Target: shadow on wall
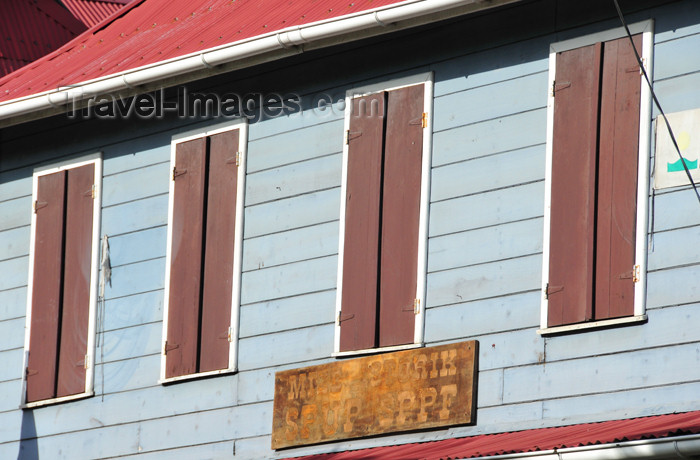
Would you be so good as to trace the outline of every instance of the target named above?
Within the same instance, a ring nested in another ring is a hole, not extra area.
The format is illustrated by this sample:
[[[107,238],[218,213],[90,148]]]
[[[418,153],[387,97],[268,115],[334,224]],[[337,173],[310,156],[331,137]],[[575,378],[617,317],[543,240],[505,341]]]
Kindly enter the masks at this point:
[[[38,444],[35,421],[32,410],[27,410],[22,413],[22,418],[19,449],[18,453],[17,460],[39,460]]]

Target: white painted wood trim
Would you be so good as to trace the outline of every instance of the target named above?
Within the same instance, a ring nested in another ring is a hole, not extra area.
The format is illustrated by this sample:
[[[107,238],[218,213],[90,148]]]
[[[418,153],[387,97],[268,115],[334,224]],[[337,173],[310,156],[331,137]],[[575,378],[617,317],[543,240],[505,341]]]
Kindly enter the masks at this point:
[[[183,381],[195,380],[208,377],[227,374],[234,374],[237,370],[233,368],[227,368],[229,369],[224,369],[186,375],[168,378],[159,379],[158,382],[160,384],[166,384],[178,382]]]
[[[350,357],[366,355],[385,353],[396,351],[420,348],[426,346],[422,343],[415,343],[413,344],[400,345],[394,346],[373,348],[369,349],[355,350],[340,352],[333,352],[332,357],[340,358],[343,357]]]
[[[549,256],[551,213],[552,146],[554,127],[553,115],[555,99],[552,91],[556,73],[556,53],[594,44],[601,41],[607,41],[626,37],[626,30],[621,27],[607,31],[591,34],[552,44],[550,45],[547,111],[547,125],[545,171],[545,187],[543,253],[541,294],[540,331],[548,331],[559,328],[547,328],[548,320],[548,301],[546,297],[546,290],[549,274]],[[641,80],[639,145],[638,162],[637,203],[635,257],[635,264],[639,266],[639,280],[634,287],[634,314],[631,318],[645,317],[647,241],[648,201],[649,191],[649,166],[651,130],[651,93],[643,76]],[[653,19],[629,25],[632,35],[642,33],[643,44],[641,53],[647,73],[651,78],[653,66]],[[588,326],[577,329],[590,329],[596,326]]]
[[[429,210],[430,178],[433,116],[433,100],[434,88],[432,71],[410,76],[350,89],[346,91],[344,125],[343,135],[346,136],[349,129],[353,99],[384,91],[389,91],[405,87],[424,84],[424,111],[427,115],[428,122],[423,134],[423,146],[420,208],[417,269],[416,280],[416,293],[415,297],[420,303],[420,308],[415,320],[414,337],[414,344],[395,347],[388,347],[366,350],[340,352],[340,326],[339,317],[342,306],[342,291],[344,251],[347,180],[348,146],[347,141],[343,141],[339,235],[334,345],[332,356],[337,357],[397,350],[406,348],[414,348],[422,345],[424,338],[426,277],[427,269],[427,249]]]
[[[26,402],[26,373],[30,343],[32,308],[34,260],[36,239],[36,213],[32,211],[31,220],[27,292],[27,310],[25,326],[25,335],[22,383],[21,388],[20,407],[25,408],[35,407],[93,396],[94,380],[96,331],[100,237],[102,182],[102,151],[92,154],[37,167],[34,170],[32,188],[32,204],[37,200],[38,186],[38,177],[90,164],[94,164],[94,176],[95,196],[93,200],[92,242],[91,261],[91,270],[89,286],[89,304],[87,342],[87,359],[85,391],[80,394],[29,403]]]
[[[24,403],[19,407],[22,409],[28,409],[56,404],[71,401],[88,398],[94,396],[94,391],[86,391],[86,392],[74,395],[33,402],[31,403]]]
[[[610,29],[605,31],[589,34],[574,38],[557,42],[550,45],[550,53],[554,53],[566,51],[590,45],[599,42],[609,41],[628,36],[623,26],[618,28]],[[646,20],[636,23],[628,25],[631,35],[653,33],[653,20]]]
[[[555,79],[556,52],[551,52],[549,56],[549,69],[547,93],[547,119],[545,169],[544,210],[543,229],[544,227],[543,238],[542,277],[541,290],[541,302],[540,323],[542,328],[546,328],[548,321],[548,301],[546,293],[546,289],[548,281],[549,270],[551,211],[552,157],[552,148],[554,128],[554,100],[553,87]]]
[[[637,215],[636,234],[635,262],[639,267],[639,281],[635,284],[634,303],[634,315],[639,316],[645,314],[648,246],[647,234],[649,215],[649,200],[651,179],[650,174],[650,163],[652,127],[652,96],[646,80],[642,77],[640,99],[640,117],[638,171]],[[653,21],[648,21],[648,26],[642,36],[643,42],[641,54],[647,74],[651,80],[653,76]]]
[[[167,340],[171,261],[172,257],[172,230],[174,203],[174,181],[171,174],[169,184],[168,221],[166,243],[166,267],[164,289],[163,322],[161,350],[161,356],[160,377],[158,383],[162,384],[185,380],[189,380],[208,376],[235,372],[237,368],[239,327],[239,320],[243,245],[245,183],[246,171],[248,128],[247,119],[237,119],[214,125],[206,130],[192,130],[175,135],[171,138],[171,149],[170,172],[174,166],[177,144],[191,140],[233,130],[239,129],[239,141],[238,150],[241,154],[237,174],[236,220],[234,232],[234,242],[231,314],[231,336],[228,368],[207,372],[169,378],[165,377],[166,365],[165,345]]]
[[[568,325],[546,328],[537,329],[538,334],[543,336],[560,334],[570,332],[597,329],[634,324],[645,323],[648,319],[646,315],[634,315],[634,316],[603,320],[599,321],[580,323]]]

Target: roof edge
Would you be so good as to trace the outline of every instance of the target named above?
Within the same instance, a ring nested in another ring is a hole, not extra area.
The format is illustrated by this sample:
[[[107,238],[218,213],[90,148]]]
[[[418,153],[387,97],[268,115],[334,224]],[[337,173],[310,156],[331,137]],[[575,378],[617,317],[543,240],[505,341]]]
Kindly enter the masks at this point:
[[[535,452],[528,452],[482,457],[470,457],[469,460],[508,460],[512,459],[545,460],[609,460],[632,459],[651,459],[663,460],[674,458],[690,459],[700,457],[700,435],[696,434],[662,438],[637,440],[595,445],[591,445],[557,449]]]
[[[171,85],[270,61],[309,50],[360,39],[438,21],[447,18],[481,11],[522,1],[518,0],[408,0],[403,2],[336,18],[283,29],[278,31],[136,68],[130,70],[0,103],[0,127],[8,126],[65,112],[89,98],[124,92],[131,96],[146,91],[154,84],[167,82]]]

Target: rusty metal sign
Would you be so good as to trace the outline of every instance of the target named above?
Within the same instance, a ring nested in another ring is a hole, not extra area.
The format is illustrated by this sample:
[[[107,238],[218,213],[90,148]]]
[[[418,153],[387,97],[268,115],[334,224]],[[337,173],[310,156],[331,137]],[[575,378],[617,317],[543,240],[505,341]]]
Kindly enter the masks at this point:
[[[422,348],[370,356],[276,373],[272,436],[273,449],[388,433],[472,423],[475,406],[478,345],[476,340],[428,348]]]

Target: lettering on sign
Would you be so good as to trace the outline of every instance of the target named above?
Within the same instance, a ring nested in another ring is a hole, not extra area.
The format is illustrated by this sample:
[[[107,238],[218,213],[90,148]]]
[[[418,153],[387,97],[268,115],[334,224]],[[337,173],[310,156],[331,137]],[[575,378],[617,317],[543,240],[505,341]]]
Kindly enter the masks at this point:
[[[471,341],[428,348],[423,348],[376,355],[276,373],[272,438],[273,449],[388,433],[473,423],[478,342]]]

